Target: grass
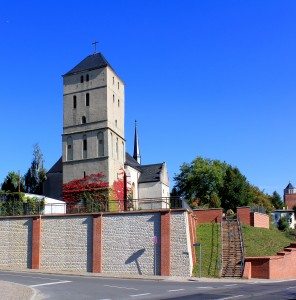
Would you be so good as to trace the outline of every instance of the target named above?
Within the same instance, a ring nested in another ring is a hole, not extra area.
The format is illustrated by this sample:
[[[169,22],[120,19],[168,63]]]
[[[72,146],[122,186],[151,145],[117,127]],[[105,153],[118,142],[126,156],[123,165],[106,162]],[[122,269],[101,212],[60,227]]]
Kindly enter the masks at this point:
[[[202,248],[202,268],[201,277],[218,277],[219,275],[218,265],[220,258],[220,224],[211,223],[209,224],[204,224],[198,225],[197,232],[197,243],[200,243]],[[200,267],[200,261],[199,254],[200,248],[195,246],[195,250],[197,262],[193,269],[193,276],[199,277]]]
[[[254,257],[263,256],[267,256],[276,255],[277,252],[282,251],[285,247],[289,246],[293,239],[289,238],[286,234],[280,231],[272,225],[270,229],[260,228],[255,228],[244,224],[242,225],[245,245],[245,256]]]

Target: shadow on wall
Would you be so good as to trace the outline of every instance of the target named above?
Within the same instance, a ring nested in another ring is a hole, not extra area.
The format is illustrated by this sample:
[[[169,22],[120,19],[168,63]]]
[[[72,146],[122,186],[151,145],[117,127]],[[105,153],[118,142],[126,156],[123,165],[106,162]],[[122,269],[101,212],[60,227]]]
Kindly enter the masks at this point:
[[[142,272],[139,264],[138,259],[145,251],[145,249],[141,249],[131,255],[125,262],[125,264],[129,264],[135,262],[136,264],[139,275],[142,275]]]

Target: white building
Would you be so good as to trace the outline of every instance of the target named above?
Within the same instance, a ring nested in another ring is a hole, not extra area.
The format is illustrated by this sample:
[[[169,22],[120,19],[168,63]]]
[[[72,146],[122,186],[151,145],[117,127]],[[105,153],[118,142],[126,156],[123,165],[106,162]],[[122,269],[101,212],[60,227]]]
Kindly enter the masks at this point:
[[[293,210],[276,210],[272,213],[273,217],[273,221],[276,226],[278,226],[278,223],[281,218],[286,218],[289,224],[289,228],[294,229],[296,229],[296,224],[295,215]]]

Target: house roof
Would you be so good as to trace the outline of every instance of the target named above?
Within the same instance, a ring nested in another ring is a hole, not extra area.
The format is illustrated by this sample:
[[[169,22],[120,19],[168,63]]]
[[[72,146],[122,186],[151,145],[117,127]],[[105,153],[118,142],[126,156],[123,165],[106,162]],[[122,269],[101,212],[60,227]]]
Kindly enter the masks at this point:
[[[63,173],[62,161],[62,157],[59,158],[59,159],[51,168],[47,173]]]
[[[79,73],[86,71],[103,68],[107,66],[108,66],[111,68],[112,68],[105,58],[101,53],[96,53],[88,56],[73,68],[65,74],[62,76],[67,76]]]
[[[130,154],[126,152],[126,160],[125,165],[127,165],[131,167],[140,171],[139,182],[138,180],[139,183],[152,182],[156,182],[160,181],[160,175],[163,165],[163,163],[154,164],[144,165],[139,164]]]
[[[289,183],[286,188],[287,189],[294,189],[294,187],[289,181]]]

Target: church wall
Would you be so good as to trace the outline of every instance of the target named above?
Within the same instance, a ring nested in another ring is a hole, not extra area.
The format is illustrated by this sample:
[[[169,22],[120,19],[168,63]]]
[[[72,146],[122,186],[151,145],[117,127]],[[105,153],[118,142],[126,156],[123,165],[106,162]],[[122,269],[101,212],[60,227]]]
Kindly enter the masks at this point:
[[[139,186],[139,199],[148,198],[160,198],[169,197],[170,195],[169,191],[169,187],[164,184],[163,184],[160,182],[148,182],[146,183],[140,183]],[[162,205],[162,208],[168,208],[166,204],[164,202]]]
[[[20,269],[31,268],[52,271],[83,271],[119,274],[135,274],[160,275],[191,276],[192,265],[188,219],[188,212],[184,209],[179,210],[163,210],[111,213],[73,215],[17,217],[0,217],[0,225],[1,251],[0,264],[1,268]],[[38,225],[34,230],[33,222]],[[157,237],[157,243],[154,245],[155,237]],[[156,256],[154,256],[154,246],[156,251]]]

